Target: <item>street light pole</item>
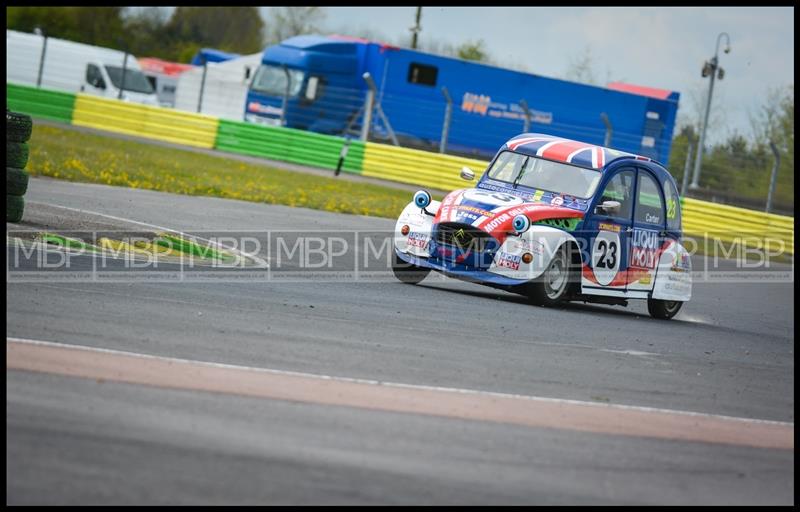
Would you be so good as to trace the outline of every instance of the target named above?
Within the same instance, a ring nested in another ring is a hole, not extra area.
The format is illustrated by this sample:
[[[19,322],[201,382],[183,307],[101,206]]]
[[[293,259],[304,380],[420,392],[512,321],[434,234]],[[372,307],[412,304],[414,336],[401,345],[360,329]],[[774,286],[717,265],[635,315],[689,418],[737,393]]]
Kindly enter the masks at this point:
[[[719,44],[723,34],[726,39],[726,47],[724,53],[730,53],[730,39],[728,34],[724,32],[718,35],[715,54],[711,61],[705,63],[702,73],[703,77],[710,75],[710,84],[707,99],[704,120],[697,149],[694,171],[692,181],[688,188],[696,190],[699,186],[700,173],[706,133],[715,79],[719,74],[719,79],[722,80],[724,76],[724,70],[718,67],[718,56]]]
[[[416,50],[417,46],[418,33],[421,31],[420,21],[421,15],[421,11],[422,7],[417,7],[416,16],[416,21],[415,26],[411,27],[412,34],[412,39],[411,48]]]

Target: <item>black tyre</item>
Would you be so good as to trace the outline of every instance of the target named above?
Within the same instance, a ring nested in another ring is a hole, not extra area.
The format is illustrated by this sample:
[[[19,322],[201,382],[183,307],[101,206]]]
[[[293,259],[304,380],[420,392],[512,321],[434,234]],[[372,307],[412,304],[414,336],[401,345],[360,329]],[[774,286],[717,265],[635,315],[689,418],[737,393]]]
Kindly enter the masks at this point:
[[[11,168],[7,168],[7,194],[14,196],[23,196],[27,190],[29,177],[28,173],[21,169]]]
[[[20,196],[7,195],[7,222],[18,222],[22,219],[24,207],[24,199]]]
[[[25,114],[13,112],[7,110],[7,141],[19,142],[26,142],[30,139],[32,132],[32,121],[31,117]]]
[[[20,169],[24,169],[28,161],[29,153],[29,147],[27,143],[21,142],[15,142],[7,141],[7,167],[10,167]]]
[[[652,317],[667,320],[673,318],[681,308],[683,302],[677,301],[668,301],[649,298],[647,302],[648,311]]]
[[[416,284],[421,282],[432,270],[407,263],[401,259],[395,253],[392,267],[395,277],[404,283],[411,284]]]
[[[529,284],[526,291],[530,301],[537,305],[548,306],[554,306],[568,299],[571,292],[572,285],[576,280],[577,271],[573,262],[569,246],[565,243],[557,250],[548,266],[540,277]]]

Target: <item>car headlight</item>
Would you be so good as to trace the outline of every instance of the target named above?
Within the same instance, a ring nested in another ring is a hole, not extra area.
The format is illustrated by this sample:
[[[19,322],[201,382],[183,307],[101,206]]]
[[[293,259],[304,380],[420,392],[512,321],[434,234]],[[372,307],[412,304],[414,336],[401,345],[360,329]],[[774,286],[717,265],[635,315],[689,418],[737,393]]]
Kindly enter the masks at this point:
[[[515,216],[512,223],[512,227],[517,234],[521,234],[528,230],[531,224],[527,216],[523,214]]]
[[[431,197],[428,192],[423,190],[419,190],[414,194],[413,199],[415,205],[421,209],[425,209],[431,202]]]

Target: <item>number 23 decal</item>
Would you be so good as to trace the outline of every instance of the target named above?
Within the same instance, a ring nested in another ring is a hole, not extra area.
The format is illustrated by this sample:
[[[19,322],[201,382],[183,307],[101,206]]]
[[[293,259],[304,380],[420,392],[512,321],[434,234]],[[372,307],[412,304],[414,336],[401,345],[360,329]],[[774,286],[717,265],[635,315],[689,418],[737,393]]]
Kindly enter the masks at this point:
[[[618,247],[617,243],[613,241],[606,243],[606,240],[601,240],[598,244],[598,250],[601,252],[596,264],[597,268],[616,268],[617,249]]]
[[[599,284],[604,286],[611,283],[619,270],[620,259],[620,242],[619,235],[615,232],[601,230],[595,239],[592,252],[592,266],[594,274]]]

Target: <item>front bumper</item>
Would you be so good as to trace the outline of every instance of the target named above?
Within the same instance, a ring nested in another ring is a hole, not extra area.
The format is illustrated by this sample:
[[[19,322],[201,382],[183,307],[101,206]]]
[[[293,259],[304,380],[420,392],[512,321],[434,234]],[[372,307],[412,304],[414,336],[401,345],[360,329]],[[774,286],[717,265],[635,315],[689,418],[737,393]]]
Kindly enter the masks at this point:
[[[477,269],[458,264],[447,263],[435,257],[425,258],[402,252],[395,248],[395,252],[400,259],[406,262],[420,267],[432,269],[452,277],[468,281],[492,285],[500,287],[513,287],[527,284],[531,280],[523,279],[516,279],[503,276],[484,270]]]

